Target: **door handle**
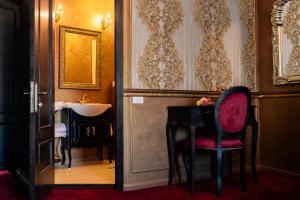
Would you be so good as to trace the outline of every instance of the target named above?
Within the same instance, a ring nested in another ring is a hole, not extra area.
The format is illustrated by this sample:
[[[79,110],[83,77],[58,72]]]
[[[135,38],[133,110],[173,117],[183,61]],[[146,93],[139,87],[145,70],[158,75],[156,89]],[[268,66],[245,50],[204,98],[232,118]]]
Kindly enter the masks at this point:
[[[43,103],[41,102],[40,103],[39,101],[38,106],[40,109],[43,105]]]
[[[23,92],[23,95],[30,95],[30,92]]]
[[[47,95],[49,93],[45,92],[38,92],[38,95]]]

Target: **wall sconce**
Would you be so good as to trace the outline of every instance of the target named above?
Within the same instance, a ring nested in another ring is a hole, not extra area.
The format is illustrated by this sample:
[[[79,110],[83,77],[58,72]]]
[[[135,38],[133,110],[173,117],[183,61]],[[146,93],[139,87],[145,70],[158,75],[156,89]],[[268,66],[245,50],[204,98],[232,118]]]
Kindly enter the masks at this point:
[[[101,15],[98,17],[97,23],[98,27],[100,27],[102,31],[105,31],[110,25],[112,21],[111,14],[107,14],[105,18]]]
[[[55,11],[55,22],[57,23],[58,22],[62,19],[63,15],[63,9],[61,4],[58,4],[58,6],[56,10]]]

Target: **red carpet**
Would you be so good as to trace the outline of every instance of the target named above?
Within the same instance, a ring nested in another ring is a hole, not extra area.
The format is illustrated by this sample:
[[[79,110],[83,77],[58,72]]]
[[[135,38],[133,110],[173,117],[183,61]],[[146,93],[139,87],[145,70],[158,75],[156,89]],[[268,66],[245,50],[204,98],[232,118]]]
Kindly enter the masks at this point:
[[[180,185],[166,186],[127,192],[118,192],[112,189],[53,189],[46,199],[49,200],[169,200],[167,199],[176,200],[253,200],[300,200],[300,180],[293,177],[268,171],[259,172],[260,183],[253,183],[250,177],[248,177],[248,192],[242,192],[239,188],[239,176],[225,177],[223,183],[223,196],[219,197],[215,196],[214,180],[209,180],[201,181],[196,183],[196,193],[192,195],[186,189],[185,185]],[[15,191],[16,185],[13,180],[11,175],[6,172],[0,172],[0,200],[17,200],[21,199]]]

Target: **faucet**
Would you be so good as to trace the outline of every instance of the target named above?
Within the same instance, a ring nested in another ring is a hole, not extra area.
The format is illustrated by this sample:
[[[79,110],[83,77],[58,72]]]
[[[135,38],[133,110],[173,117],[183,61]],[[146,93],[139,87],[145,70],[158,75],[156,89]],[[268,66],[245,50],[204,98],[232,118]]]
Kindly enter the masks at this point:
[[[86,104],[89,100],[87,97],[87,94],[83,94],[80,100],[78,101],[82,104]]]

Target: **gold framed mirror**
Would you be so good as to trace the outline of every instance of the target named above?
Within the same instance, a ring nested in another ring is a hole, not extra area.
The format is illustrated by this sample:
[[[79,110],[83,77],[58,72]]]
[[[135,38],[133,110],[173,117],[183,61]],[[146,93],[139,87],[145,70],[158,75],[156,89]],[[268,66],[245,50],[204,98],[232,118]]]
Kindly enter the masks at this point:
[[[300,0],[276,0],[273,6],[272,17],[271,19],[273,32],[273,84],[276,85],[289,84],[296,83],[300,83]]]
[[[100,81],[101,75],[100,70],[101,62],[100,58],[101,44],[101,32],[94,31],[64,26],[60,26],[59,29],[60,33],[59,44],[59,88],[78,89],[91,89],[100,90],[101,88]]]

